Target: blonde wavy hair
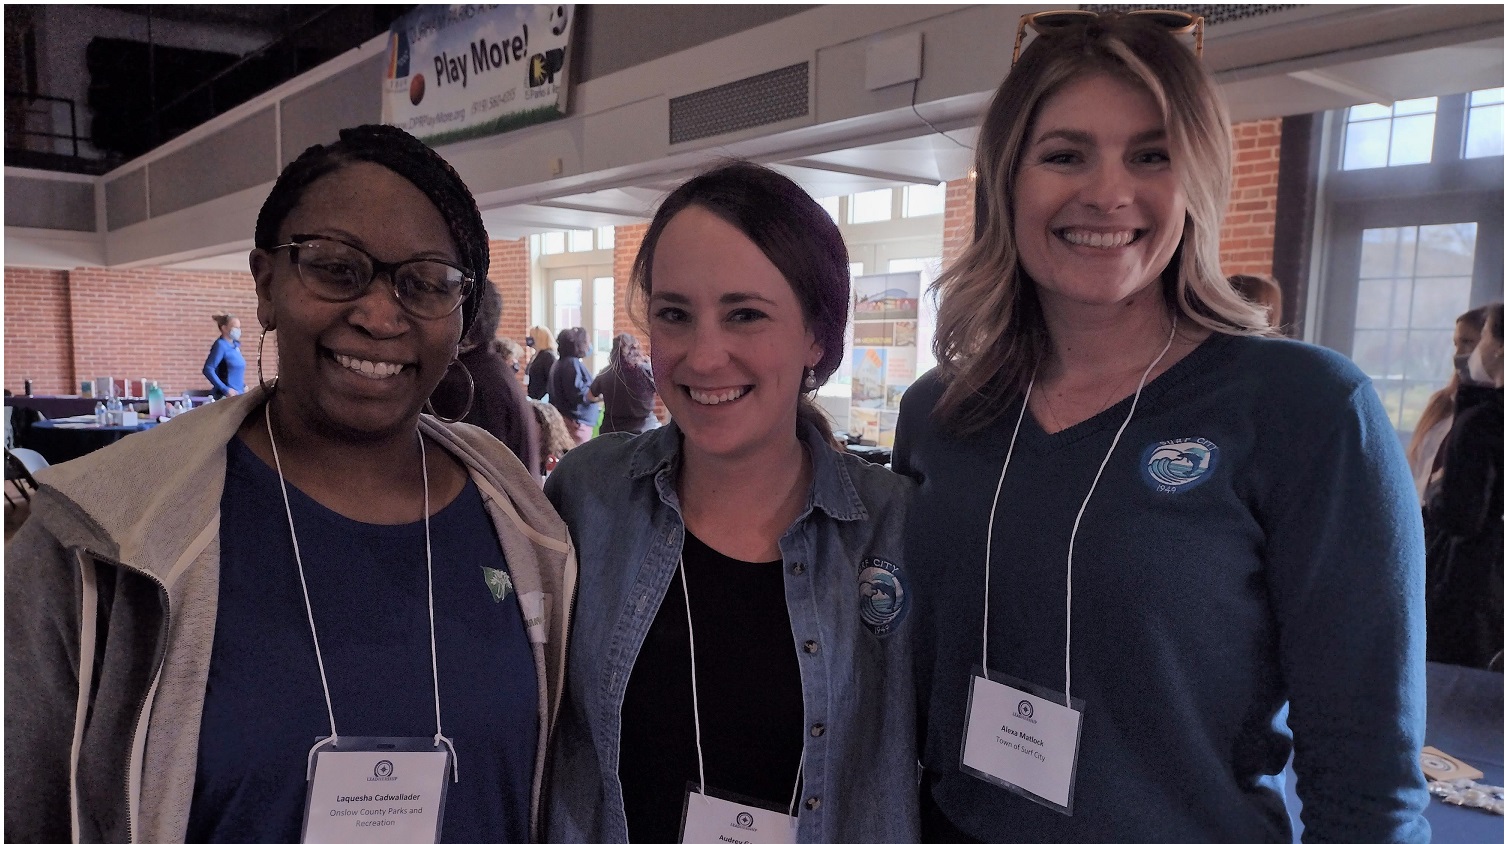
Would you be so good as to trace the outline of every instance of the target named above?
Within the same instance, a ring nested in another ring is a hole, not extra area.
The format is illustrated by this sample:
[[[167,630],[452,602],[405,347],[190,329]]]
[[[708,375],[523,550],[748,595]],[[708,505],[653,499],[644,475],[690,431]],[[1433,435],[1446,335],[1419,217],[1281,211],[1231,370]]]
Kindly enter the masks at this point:
[[[1231,185],[1232,153],[1229,116],[1213,82],[1189,47],[1161,27],[1135,16],[1112,13],[1034,39],[998,89],[981,126],[975,158],[979,195],[979,236],[933,286],[940,300],[934,347],[946,389],[934,412],[936,420],[956,434],[967,434],[993,423],[1025,388],[1050,351],[1050,339],[1033,281],[1024,272],[1013,237],[1013,186],[1032,125],[1046,100],[1072,82],[1094,75],[1108,75],[1149,91],[1163,116],[1172,160],[1188,207],[1181,241],[1161,280],[1168,306],[1195,325],[1227,334],[1272,335],[1264,310],[1234,292],[1219,264],[1219,238]]]

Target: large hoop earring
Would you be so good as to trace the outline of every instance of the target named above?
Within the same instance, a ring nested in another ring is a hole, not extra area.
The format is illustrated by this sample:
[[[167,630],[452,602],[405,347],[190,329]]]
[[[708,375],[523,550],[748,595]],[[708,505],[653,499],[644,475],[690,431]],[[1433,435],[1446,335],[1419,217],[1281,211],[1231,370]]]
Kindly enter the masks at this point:
[[[428,397],[423,409],[438,420],[450,424],[459,422],[467,416],[471,409],[475,395],[475,382],[471,373],[465,365],[460,366],[467,378],[467,400],[462,412],[452,419],[438,413]],[[454,358],[446,367],[449,373],[453,364],[460,364],[459,360]]]
[[[264,326],[259,336],[256,365],[259,384],[265,392],[271,394],[276,388],[278,377],[276,374],[271,383],[264,379],[262,362],[264,345],[265,339],[268,333],[269,329]]]

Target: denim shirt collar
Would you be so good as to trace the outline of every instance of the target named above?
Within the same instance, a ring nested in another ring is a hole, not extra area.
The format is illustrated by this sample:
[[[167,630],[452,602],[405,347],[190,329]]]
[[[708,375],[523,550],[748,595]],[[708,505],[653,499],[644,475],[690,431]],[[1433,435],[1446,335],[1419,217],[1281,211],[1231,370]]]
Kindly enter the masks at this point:
[[[803,442],[812,459],[814,475],[807,506],[798,518],[802,520],[816,507],[840,522],[866,519],[867,512],[856,490],[853,479],[842,454],[825,442],[824,435],[811,424],[800,422]],[[682,434],[673,420],[666,425],[642,435],[631,457],[628,476],[632,481],[655,475],[657,488],[663,502],[681,512],[675,495],[674,474],[680,458]]]

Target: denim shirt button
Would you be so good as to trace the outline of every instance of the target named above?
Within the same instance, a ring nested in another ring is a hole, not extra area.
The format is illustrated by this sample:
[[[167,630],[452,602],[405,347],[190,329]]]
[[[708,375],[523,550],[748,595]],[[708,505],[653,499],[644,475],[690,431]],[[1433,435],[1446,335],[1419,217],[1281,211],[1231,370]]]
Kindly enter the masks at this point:
[[[802,575],[806,569],[805,565],[801,562],[795,562],[791,568],[791,573],[794,575]]]
[[[817,737],[823,736],[825,732],[825,725],[822,723],[815,723],[811,728],[810,733],[812,736]]]
[[[820,799],[817,797],[810,797],[805,802],[805,806],[810,810],[816,810],[820,807],[821,803]]]
[[[808,640],[803,644],[803,648],[806,653],[811,654],[817,653],[819,649],[819,644],[813,640]]]

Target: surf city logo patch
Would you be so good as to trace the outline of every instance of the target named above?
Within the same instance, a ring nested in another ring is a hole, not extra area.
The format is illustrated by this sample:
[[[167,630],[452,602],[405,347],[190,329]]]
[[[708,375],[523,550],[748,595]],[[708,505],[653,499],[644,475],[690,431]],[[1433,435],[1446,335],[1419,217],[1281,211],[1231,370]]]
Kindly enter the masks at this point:
[[[862,561],[859,571],[859,606],[862,623],[876,636],[885,636],[892,632],[905,615],[909,601],[908,591],[900,568],[891,562],[878,558],[867,558]]]
[[[1183,439],[1175,439],[1155,443],[1145,450],[1141,464],[1141,474],[1146,483],[1159,492],[1174,494],[1187,491],[1200,485],[1212,475],[1217,462],[1219,449],[1216,444],[1202,437]]]

